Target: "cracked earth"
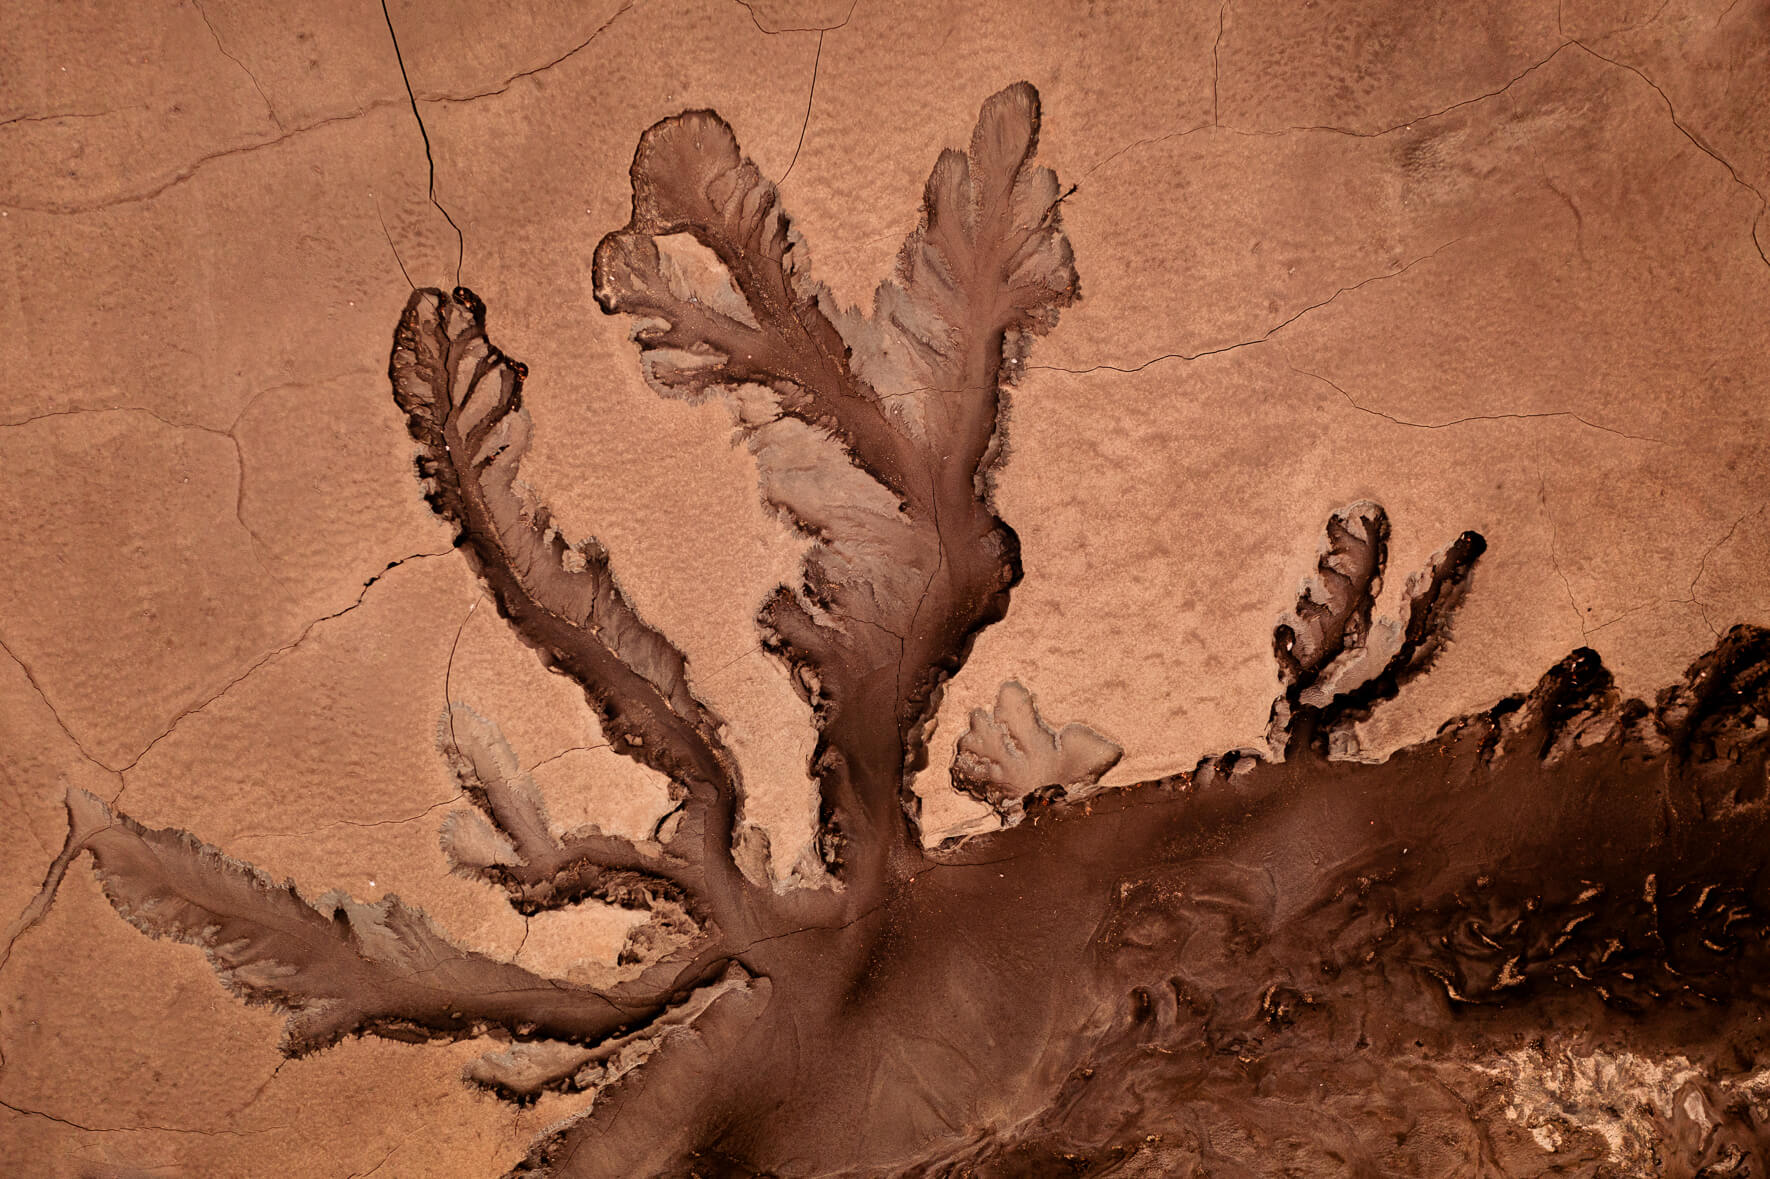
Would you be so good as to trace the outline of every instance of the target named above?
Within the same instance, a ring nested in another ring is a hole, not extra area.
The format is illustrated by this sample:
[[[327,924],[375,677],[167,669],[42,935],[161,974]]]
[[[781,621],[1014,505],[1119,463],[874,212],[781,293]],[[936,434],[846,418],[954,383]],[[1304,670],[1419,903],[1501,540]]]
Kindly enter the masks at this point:
[[[722,409],[661,401],[639,379],[624,323],[598,314],[589,291],[589,251],[627,216],[627,165],[640,130],[686,107],[716,108],[772,177],[840,302],[864,303],[912,225],[929,158],[969,129],[980,97],[1025,77],[1044,98],[1043,160],[1057,170],[1084,293],[1014,388],[997,506],[1020,533],[1027,580],[945,694],[929,764],[946,767],[970,712],[1016,677],[1052,716],[1080,716],[1126,750],[1105,785],[1154,778],[1259,737],[1271,698],[1270,628],[1316,557],[1301,543],[1337,505],[1367,497],[1390,508],[1393,568],[1419,568],[1444,536],[1477,528],[1490,549],[1434,675],[1367,725],[1366,748],[1391,750],[1527,685],[1575,645],[1598,650],[1626,693],[1652,693],[1734,623],[1770,621],[1767,388],[1770,5],[1761,0],[1508,0],[1468,11],[1394,3],[1341,7],[1212,0],[1164,6],[646,0],[528,7],[195,0],[84,9],[28,0],[0,16],[0,241],[14,278],[0,304],[8,381],[0,405],[8,574],[0,591],[0,1095],[0,1154],[37,1175],[498,1175],[562,1112],[556,1097],[516,1112],[457,1083],[473,1043],[426,1049],[365,1039],[283,1067],[272,1013],[229,1001],[198,954],[141,937],[114,917],[88,872],[72,873],[52,910],[29,908],[66,830],[60,797],[75,786],[226,847],[313,896],[330,887],[419,905],[455,940],[572,980],[606,979],[631,917],[596,906],[529,919],[438,865],[436,823],[456,796],[434,744],[447,698],[497,716],[559,822],[644,838],[670,806],[661,778],[610,751],[576,689],[543,671],[500,622],[415,489],[409,444],[385,385],[388,333],[412,285],[469,284],[498,308],[499,339],[534,372],[535,446],[522,467],[573,535],[602,539],[634,604],[687,652],[696,689],[723,716],[780,862],[812,832],[808,714],[755,638],[755,608],[797,565],[800,542],[756,502],[753,468]],[[977,806],[926,777],[929,828],[974,821]]]

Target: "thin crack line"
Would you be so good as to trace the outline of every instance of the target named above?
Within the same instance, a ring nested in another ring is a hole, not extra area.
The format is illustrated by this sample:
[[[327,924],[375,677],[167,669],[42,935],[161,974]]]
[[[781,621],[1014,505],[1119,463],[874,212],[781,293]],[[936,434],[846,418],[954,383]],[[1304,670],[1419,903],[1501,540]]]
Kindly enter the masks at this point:
[[[96,201],[55,203],[11,202],[0,206],[9,210],[66,216],[82,214],[150,200],[192,178],[207,165],[216,161],[279,145],[304,134],[338,123],[356,121],[376,110],[396,105],[397,99],[375,100],[355,111],[324,117],[282,133],[200,156],[175,172],[168,178],[139,191]]]
[[[1713,27],[1717,29],[1726,19],[1740,4],[1742,0],[1733,0],[1716,18]],[[1666,6],[1662,4],[1660,12]]]
[[[451,104],[471,102],[483,98],[501,95],[510,89],[517,81],[530,78],[554,68],[586,49],[619,19],[636,6],[637,0],[629,0],[582,41],[551,60],[537,66],[522,70],[512,75],[498,86],[463,95],[447,95],[428,97],[423,101]]]
[[[292,605],[297,604],[295,596],[267,559],[271,548],[256,529],[245,520],[243,511],[246,487],[246,468],[243,445],[238,436],[239,427],[247,414],[262,398],[273,392],[330,383],[361,375],[371,375],[372,370],[355,370],[313,382],[296,382],[267,387],[252,394],[239,409],[226,430],[196,422],[172,420],[145,406],[112,406],[78,407],[49,411],[10,421],[0,422],[0,429],[24,427],[41,421],[70,416],[108,414],[140,414],[171,429],[201,432],[226,439],[232,448],[236,470],[233,511],[236,522],[247,535],[253,551],[253,557],[262,572],[272,580]]]
[[[476,598],[470,604],[453,638],[445,667],[444,708],[448,721],[450,740],[453,752],[459,754],[461,750],[455,723],[455,701],[452,691],[452,670],[458,648],[465,628],[473,616],[481,599]]]
[[[230,1111],[230,1116],[236,1116],[243,1112],[261,1099],[270,1086],[277,1078],[282,1068],[290,1062],[290,1058],[284,1057],[274,1066],[270,1074],[244,1103]]]
[[[1330,133],[1356,138],[1379,138],[1411,128],[1414,124],[1437,119],[1454,111],[1501,96],[1570,48],[1576,48],[1598,61],[1633,74],[1654,91],[1663,104],[1675,128],[1695,147],[1725,168],[1734,183],[1751,193],[1758,203],[1759,209],[1751,224],[1752,243],[1761,260],[1770,266],[1770,258],[1758,233],[1766,212],[1770,212],[1770,199],[1727,159],[1712,148],[1683,122],[1669,96],[1653,79],[1636,66],[1597,52],[1580,39],[1572,38],[1564,41],[1546,56],[1530,65],[1499,88],[1374,131],[1366,131],[1330,125],[1295,125],[1265,130],[1233,127],[1219,124],[1214,110],[1212,123],[1136,141],[1111,153],[1084,173],[1084,178],[1098,168],[1130,150],[1205,130],[1220,130],[1237,135],[1255,137],[1274,137],[1297,133]],[[1215,78],[1213,100],[1215,105]]]
[[[287,1129],[286,1125],[248,1129],[210,1129],[152,1124],[145,1124],[137,1126],[90,1126],[44,1111],[16,1105],[0,1098],[0,1106],[24,1116],[34,1117],[58,1123],[88,1133],[127,1133],[150,1132],[244,1137]]]
[[[214,25],[210,20],[200,0],[191,0],[220,52],[235,64],[247,77],[263,102],[272,121],[281,132],[287,130],[276,110],[274,105],[252,72],[239,57],[227,49]]]
[[[53,418],[91,414],[141,414],[173,430],[197,431],[226,439],[233,451],[235,467],[235,492],[233,510],[236,522],[248,537],[255,563],[293,605],[299,604],[287,585],[266,560],[269,546],[252,526],[245,521],[243,513],[246,485],[246,467],[242,445],[237,436],[237,429],[246,412],[269,390],[262,390],[249,399],[226,430],[193,422],[182,422],[169,419],[150,409],[134,406],[108,407],[80,407],[46,412],[7,422],[0,422],[0,429],[21,427]]]
[[[16,654],[4,640],[0,637],[0,651],[19,667],[31,687],[43,703],[58,727],[73,744],[82,757],[93,765],[113,774],[121,772],[109,766],[90,752],[79,736],[74,733],[47,694],[29,664]]]
[[[290,589],[266,558],[270,551],[269,546],[252,526],[244,520],[244,506],[246,495],[246,466],[243,446],[236,433],[238,425],[257,398],[253,397],[239,413],[226,435],[231,445],[236,466],[234,509],[235,521],[247,534],[256,564],[276,585],[290,605],[298,608],[300,604]]]
[[[1653,90],[1663,104],[1673,125],[1690,143],[1725,169],[1735,184],[1743,188],[1756,198],[1760,209],[1751,226],[1752,243],[1761,260],[1770,267],[1770,258],[1758,236],[1758,228],[1770,203],[1763,192],[1744,178],[1735,166],[1712,148],[1680,119],[1670,98],[1661,87],[1639,68],[1623,61],[1600,54],[1576,38],[1569,42],[1595,59],[1632,74]]]
[[[276,135],[205,154],[180,167],[172,176],[141,191],[94,201],[55,203],[10,203],[1,208],[58,215],[77,214],[150,199],[188,179],[210,162],[278,144],[332,124],[358,120],[378,110],[397,105],[397,98],[373,99],[352,111],[321,117],[310,123],[284,128]],[[629,2],[582,42],[548,62],[519,71],[498,84],[470,92],[427,92],[418,102],[445,104],[467,103],[504,94],[518,80],[532,77],[558,66],[586,48],[636,3]],[[144,104],[93,112],[66,112],[41,115],[18,115],[0,121],[0,127],[21,123],[100,118],[127,111],[150,109]]]
[[[1571,585],[1558,559],[1558,526],[1553,512],[1549,507],[1546,492],[1546,469],[1542,460],[1542,449],[1539,444],[1538,451],[1539,485],[1539,503],[1550,527],[1549,552],[1551,566],[1562,584],[1570,607],[1574,613],[1582,635],[1582,641],[1590,637],[1587,620],[1581,610]]]
[[[704,684],[718,678],[733,667],[754,655],[765,650],[767,644],[759,642],[740,654],[726,661],[705,676],[694,676],[697,682]]]
[[[559,760],[571,754],[612,748],[612,743],[604,742],[599,744],[568,747],[557,752],[526,767],[522,768],[521,772],[527,774]]]
[[[1369,131],[1324,124],[1290,126],[1265,129],[1241,127],[1220,123],[1217,114],[1216,78],[1213,79],[1213,116],[1211,121],[1187,128],[1137,140],[1113,151],[1083,173],[1084,177],[1128,151],[1204,131],[1218,130],[1231,135],[1253,138],[1271,138],[1304,133],[1329,133],[1355,138],[1381,138],[1409,128],[1418,123],[1434,120],[1456,110],[1501,96],[1529,75],[1546,65],[1562,52],[1579,43],[1571,39],[1564,42],[1544,58],[1532,64],[1500,88],[1461,100],[1440,109],[1415,115],[1388,127]],[[1222,34],[1220,23],[1219,42]]]
[[[1631,433],[1593,421],[1573,411],[1509,412],[1469,415],[1441,422],[1424,422],[1405,419],[1360,403],[1344,388],[1324,375],[1292,365],[1287,361],[1285,366],[1293,372],[1320,382],[1340,394],[1353,409],[1405,427],[1427,429],[1442,429],[1470,423],[1491,421],[1569,418],[1587,427],[1636,441],[1663,444],[1663,439]]]
[[[462,266],[464,261],[464,236],[458,224],[436,196],[436,167],[431,143],[410,82],[386,0],[381,0],[381,5],[412,112],[421,134],[428,166],[428,199],[442,214],[456,233],[458,241],[458,252],[454,286],[459,286]]]
[[[397,97],[370,100],[354,110],[325,116],[267,137],[200,155],[179,168],[163,180],[151,182],[143,189],[94,200],[56,202],[30,200],[0,203],[0,209],[60,216],[76,215],[149,200],[191,179],[212,162],[279,145],[334,124],[359,120],[377,111],[397,105]],[[428,92],[418,102],[440,104],[461,104],[504,94],[515,80],[533,77],[560,64],[586,47],[633,4],[628,4],[584,42],[550,62],[518,72],[500,85],[466,93]],[[96,118],[138,108],[130,107],[117,110],[14,117],[0,122],[0,128],[15,123],[46,121],[67,118]],[[408,100],[413,96],[408,85]]]
[[[100,407],[77,407],[59,410],[47,411],[22,418],[0,422],[0,429],[23,427],[41,421],[61,417],[90,414],[140,414],[159,422],[173,430],[193,430],[221,437],[232,437],[228,431],[194,422],[183,422],[169,419],[148,408],[136,406],[104,406]]]
[[[140,190],[98,200],[63,202],[21,202],[0,204],[0,208],[53,215],[75,215],[151,199],[187,181],[212,162],[274,146],[334,124],[359,120],[377,111],[397,105],[397,98],[373,99],[352,111],[320,117],[312,122],[289,128],[278,134],[201,155],[182,166],[169,177]],[[462,104],[504,94],[515,80],[536,75],[559,64],[589,45],[603,29],[599,29],[591,38],[553,61],[518,73],[498,86],[468,93],[428,92],[419,102],[442,104]],[[71,112],[37,116],[23,115],[0,121],[0,128],[16,123],[97,118],[147,107],[147,103],[135,106],[96,112]],[[603,28],[613,23],[613,17]]]
[[[802,149],[808,128],[816,89],[822,49],[827,30],[819,30],[818,39],[810,85],[808,91],[805,114],[799,138],[788,166],[779,181],[775,182],[776,189],[781,188],[791,174]]]
[[[1228,0],[1224,0],[1219,9],[1219,20],[1217,34],[1212,47],[1212,127],[1220,126],[1219,75],[1219,51],[1223,37]]]
[[[764,26],[755,11],[753,4],[746,0],[733,0],[733,2],[746,9],[757,30],[765,35],[775,35],[799,32],[817,32],[822,33],[842,28],[849,23],[860,0],[852,0],[847,13],[841,22],[828,26],[786,26],[772,29]]]
[[[399,1149],[406,1143],[403,1139],[385,1154],[378,1163],[367,1171],[361,1172],[353,1172],[346,1179],[366,1179],[380,1171]]]
[[[149,408],[138,406],[77,406],[64,409],[47,411],[22,418],[0,422],[0,429],[23,427],[40,421],[67,416],[109,414],[140,414],[151,418],[172,429],[197,431],[232,439],[246,413],[260,400],[271,393],[308,389],[353,378],[386,375],[379,369],[361,368],[309,381],[286,382],[261,389],[251,395],[235,415],[230,425],[224,429],[199,422],[170,419]]]
[[[1242,134],[1271,136],[1300,132],[1320,132],[1337,134],[1357,138],[1380,138],[1409,128],[1416,123],[1434,120],[1464,107],[1487,101],[1503,95],[1532,74],[1550,63],[1568,48],[1578,45],[1577,40],[1569,39],[1557,46],[1543,58],[1529,65],[1499,88],[1455,102],[1447,106],[1374,131],[1363,131],[1331,125],[1294,125],[1280,129],[1238,131]]]
[[[1334,302],[1343,295],[1356,291],[1372,283],[1399,277],[1418,265],[1435,257],[1442,252],[1466,239],[1458,236],[1400,267],[1339,288],[1330,296],[1304,307],[1257,337],[1193,353],[1171,352],[1156,356],[1130,367],[1102,363],[1080,368],[1041,364],[1023,366],[1026,370],[1058,371],[1076,375],[1084,375],[1098,371],[1108,371],[1121,374],[1135,373],[1161,362],[1177,359],[1191,361],[1267,342],[1274,336],[1303,317]]]
[[[1084,181],[1096,171],[1121,156],[1135,149],[1179,138],[1183,138],[1199,132],[1223,128],[1218,124],[1212,122],[1198,124],[1191,127],[1133,141],[1113,151],[1085,170],[1081,175]]]
[[[940,850],[924,848],[921,867],[890,884],[888,893],[859,911],[827,922],[814,922],[754,938],[740,946],[723,948],[717,951],[750,971],[753,967],[742,958],[757,946],[809,933],[842,931],[870,918],[885,909],[910,900],[911,889],[918,879],[935,872],[970,869],[994,866],[1035,854],[1036,850],[1029,848],[992,859],[960,861],[934,858],[927,853]],[[1128,791],[1142,787],[1160,787],[1166,779],[1147,782],[1132,783],[1118,789]],[[967,842],[1005,833],[1016,827],[1004,827],[995,831],[983,832],[967,838]],[[1156,803],[1171,801],[1157,798]]]
[[[1697,597],[1697,588],[1705,574],[1708,562],[1716,553],[1730,542],[1742,524],[1753,516],[1764,512],[1770,502],[1746,512],[1734,521],[1725,534],[1703,552],[1687,588],[1687,598],[1671,600],[1676,604],[1695,605],[1706,627],[1718,638],[1720,633],[1709,618],[1707,604]]]
[[[458,791],[427,806],[415,814],[395,818],[376,820],[363,820],[341,819],[309,829],[288,831],[257,831],[234,834],[228,837],[228,843],[235,844],[246,841],[305,837],[342,827],[367,828],[402,825],[417,821],[443,807],[450,805],[464,797],[465,791]]]
[[[1623,621],[1636,614],[1660,604],[1664,599],[1654,598],[1623,611],[1605,622],[1592,626],[1585,632],[1587,637]]]
[[[379,204],[378,194],[374,199],[378,220],[401,273],[414,293],[417,289],[392,238]]]
[[[301,645],[318,626],[352,612],[362,605],[370,588],[384,578],[387,573],[412,561],[448,556],[454,553],[452,548],[444,551],[412,554],[389,563],[381,572],[368,579],[354,601],[346,607],[308,623],[294,639],[260,657],[200,703],[180,711],[162,732],[154,737],[129,763],[120,767],[106,767],[119,774],[125,774],[132,769],[187,718],[208,708],[264,666]]]
[[[17,124],[23,124],[69,120],[87,120],[107,117],[114,114],[146,108],[145,103],[140,105],[89,112],[64,112],[36,115],[19,115],[0,120],[0,128]]]

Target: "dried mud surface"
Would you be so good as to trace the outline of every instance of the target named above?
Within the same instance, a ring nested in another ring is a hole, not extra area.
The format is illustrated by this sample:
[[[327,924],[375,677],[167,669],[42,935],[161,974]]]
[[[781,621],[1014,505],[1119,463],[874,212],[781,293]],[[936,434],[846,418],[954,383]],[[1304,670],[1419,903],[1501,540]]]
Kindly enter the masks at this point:
[[[438,830],[479,795],[438,753],[439,723],[496,719],[481,766],[564,831],[595,823],[606,854],[654,841],[672,802],[666,775],[708,782],[742,766],[743,819],[768,835],[739,865],[805,881],[826,870],[813,710],[755,626],[768,596],[796,581],[809,542],[758,495],[755,453],[717,397],[690,404],[649,387],[597,246],[627,225],[635,144],[660,118],[716,110],[768,178],[836,304],[866,306],[917,224],[930,164],[1022,78],[1042,108],[1036,163],[1054,170],[1080,290],[1007,390],[992,512],[1016,532],[1024,580],[938,693],[915,786],[927,843],[995,826],[1028,792],[997,785],[1097,784],[1103,790],[1185,777],[1198,831],[1160,843],[1163,866],[1113,902],[1074,908],[1083,938],[990,892],[936,880],[888,910],[895,935],[979,943],[1012,930],[1070,989],[1026,1018],[1137,1092],[1239,1094],[1262,1131],[1204,1100],[1154,1126],[1140,1155],[1123,1109],[1050,1072],[1050,1061],[999,1061],[1027,1090],[938,1137],[955,1106],[901,1097],[831,1107],[890,1129],[844,1143],[790,1108],[771,1133],[705,1135],[709,1174],[972,1168],[1014,1176],[1077,1161],[1121,1174],[1258,1174],[1258,1137],[1398,1173],[1693,1174],[1762,1151],[1759,1040],[1729,967],[1700,944],[1734,935],[1703,871],[1744,890],[1727,902],[1749,911],[1762,814],[1692,769],[1703,817],[1654,854],[1572,861],[1626,904],[1548,897],[1596,939],[1538,955],[1544,981],[1677,897],[1697,941],[1662,950],[1679,984],[1734,1004],[1698,1048],[1674,1019],[1625,1047],[1541,1029],[1598,1028],[1613,1008],[1585,993],[1483,1018],[1478,1092],[1438,1073],[1443,984],[1506,989],[1506,953],[1478,978],[1430,937],[1470,916],[1466,882],[1449,878],[1510,851],[1476,842],[1393,887],[1444,892],[1400,941],[1369,941],[1373,961],[1438,983],[1383,994],[1349,973],[1338,990],[1294,994],[1253,985],[1315,968],[1322,925],[1285,926],[1285,897],[1363,871],[1335,860],[1274,905],[1230,861],[1279,858],[1363,814],[1361,771],[1413,801],[1385,839],[1492,814],[1410,791],[1420,767],[1529,750],[1497,797],[1541,820],[1520,864],[1664,758],[1728,759],[1763,778],[1748,707],[1694,740],[1680,725],[1695,706],[1668,686],[1715,648],[1762,659],[1739,624],[1770,624],[1770,5],[1763,3],[10,6],[0,34],[0,238],[13,277],[0,301],[0,916],[26,913],[70,827],[65,798],[80,790],[142,825],[189,832],[315,902],[339,889],[363,929],[406,906],[488,961],[499,988],[637,986],[629,890],[684,899],[749,885],[689,880],[680,898],[641,879],[449,871]],[[287,1061],[280,1012],[235,1001],[202,955],[119,920],[93,872],[78,866],[49,911],[0,950],[0,1155],[22,1175],[502,1175],[585,1102],[546,1091],[525,1105],[461,1082],[505,1043],[352,1038]],[[610,747],[640,729],[546,670],[413,478],[414,409],[389,391],[388,356],[402,312],[464,284],[528,376],[522,473],[569,538],[596,536],[617,567],[625,602],[687,658],[683,695],[658,691],[706,739],[707,761],[651,764]],[[1274,643],[1315,568],[1323,522],[1347,504],[1382,504],[1388,568],[1364,622],[1374,637],[1467,529],[1485,541],[1453,633],[1403,692],[1336,720],[1342,762],[1204,760],[1269,746]],[[1136,790],[997,836],[1026,854],[1097,864],[1137,844]],[[1231,898],[1193,944],[1199,993],[1259,1012],[1245,1028],[1156,985],[1173,967],[1144,958],[1178,920],[1153,899],[1188,888]],[[912,980],[884,988],[885,1027],[943,1037],[985,999],[949,996],[918,1014]],[[1372,1109],[1425,1128],[1390,1157],[1335,1129]],[[1476,928],[1517,930],[1533,881],[1496,873]],[[1001,734],[1049,717],[1050,743],[1016,773],[1000,770]],[[1387,1011],[1380,1027],[1336,1025],[1302,1053],[1311,1007]],[[1322,1063],[1389,1042],[1408,1066],[1375,1076]],[[1201,946],[1236,947],[1244,907],[1268,924],[1229,974]],[[1048,913],[1111,879],[1050,873]],[[774,1049],[729,1055],[793,1093]],[[141,851],[116,826],[87,850],[121,864]],[[854,651],[802,657],[823,680]]]

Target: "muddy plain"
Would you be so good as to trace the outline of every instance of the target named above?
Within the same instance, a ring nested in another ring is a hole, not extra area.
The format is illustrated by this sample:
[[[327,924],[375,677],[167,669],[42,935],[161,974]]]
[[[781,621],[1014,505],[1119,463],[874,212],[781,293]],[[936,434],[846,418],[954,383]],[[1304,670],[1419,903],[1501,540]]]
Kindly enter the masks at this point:
[[[791,898],[860,868],[863,821],[834,825],[823,706],[856,658],[758,629],[758,611],[817,548],[789,491],[761,498],[745,406],[725,396],[662,397],[632,338],[640,319],[598,244],[641,222],[634,149],[661,119],[714,110],[792,219],[794,275],[820,281],[838,323],[895,270],[943,148],[967,149],[980,179],[991,144],[971,134],[998,94],[1036,94],[1037,158],[1057,187],[1027,197],[1073,259],[1049,261],[1029,351],[994,356],[977,482],[929,502],[979,507],[978,544],[1011,524],[1023,577],[996,598],[939,564],[951,608],[917,682],[884,696],[927,846],[1001,825],[987,788],[961,792],[964,740],[1010,680],[1117,752],[1084,766],[1102,820],[1152,782],[1199,798],[1237,776],[1218,754],[1261,749],[1247,791],[1307,759],[1272,728],[1287,682],[1273,642],[1348,505],[1381,503],[1387,578],[1367,582],[1366,624],[1413,610],[1409,580],[1467,531],[1484,545],[1430,661],[1390,703],[1348,719],[1326,765],[1414,766],[1444,725],[1535,689],[1558,666],[1594,715],[1670,731],[1691,664],[1770,621],[1770,113],[1770,4],[1742,2],[991,4],[974,3],[257,4],[15,4],[0,21],[0,237],[13,277],[1,299],[0,487],[0,779],[0,1156],[16,1175],[425,1176],[623,1172],[533,1153],[590,1095],[561,1085],[515,1100],[462,1078],[525,1032],[470,1020],[444,1035],[358,1035],[292,1060],[277,1007],[239,1002],[199,950],[121,921],[89,865],[135,852],[98,841],[79,852],[47,908],[43,882],[70,832],[70,796],[200,839],[314,901],[337,889],[366,911],[395,894],[457,947],[587,992],[631,984],[643,912],[599,884],[563,903],[512,904],[505,874],[452,870],[438,840],[472,790],[439,749],[473,756],[449,721],[489,719],[554,826],[656,844],[683,769],[585,694],[586,673],[552,673],[469,542],[476,526],[426,502],[411,392],[396,400],[398,328],[483,303],[486,338],[521,364],[522,478],[566,538],[600,540],[627,605],[687,658],[683,691],[743,783],[738,865],[795,928],[852,919]],[[1486,1062],[1497,1145],[1379,1159],[1397,1175],[1454,1162],[1472,1174],[1689,1174],[1751,1158],[1757,1060],[1735,1059],[1679,1122],[1698,1063],[1665,1048],[1563,1055],[1552,1030],[1591,1013],[1575,1004]],[[828,1150],[813,1109],[755,1133],[739,1114],[626,1173],[1045,1173],[1014,1134],[1063,1090],[1061,1067],[975,1053],[1027,1090],[986,1109],[890,1097],[831,1107],[895,1127]],[[1217,1129],[1217,1144],[1136,1164],[1103,1129],[1098,1174],[1262,1174]],[[1762,778],[1762,674],[1734,676],[1734,743],[1702,754]],[[935,947],[980,895],[933,890],[896,927]],[[1096,940],[1015,933],[1067,981],[1106,944]],[[892,996],[885,1026],[919,1043],[955,1022]],[[1111,988],[1089,975],[1040,1017],[1086,1023]],[[848,551],[831,581],[886,586]],[[1282,859],[1293,828],[1278,824],[1247,855]],[[1752,1023],[1757,995],[1726,992],[1727,1019]],[[879,897],[911,895],[880,852]],[[736,955],[754,996],[771,963]],[[856,1048],[891,1056],[893,1039],[873,1028]],[[1581,1101],[1616,1118],[1540,1115]],[[633,1160],[665,1136],[640,1118]]]

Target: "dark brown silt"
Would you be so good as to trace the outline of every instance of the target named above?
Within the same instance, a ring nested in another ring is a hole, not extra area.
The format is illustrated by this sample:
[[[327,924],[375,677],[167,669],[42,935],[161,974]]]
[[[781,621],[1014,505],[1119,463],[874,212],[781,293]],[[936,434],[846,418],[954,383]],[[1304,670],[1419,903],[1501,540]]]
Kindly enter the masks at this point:
[[[511,1043],[470,1065],[468,1080],[516,1103],[550,1090],[596,1089],[592,1108],[543,1135],[515,1173],[545,1175],[1262,1175],[1621,1174],[1644,1156],[1664,1175],[1762,1175],[1770,1165],[1759,1065],[1770,912],[1763,867],[1770,829],[1770,633],[1736,626],[1653,703],[1622,699],[1594,651],[1578,649],[1516,696],[1381,761],[1361,760],[1355,725],[1431,667],[1486,543],[1465,531],[1408,581],[1396,619],[1375,617],[1390,532],[1383,508],[1359,501],[1330,517],[1316,571],[1273,637],[1281,689],[1263,745],[1204,760],[1194,772],[1108,791],[1094,787],[1119,750],[1083,724],[1050,729],[1014,684],[961,742],[953,783],[996,807],[1004,828],[925,848],[909,783],[927,761],[926,731],[943,689],[1022,577],[1018,540],[990,497],[1003,397],[1033,342],[1079,294],[1054,174],[1036,165],[1039,97],[1022,83],[987,100],[967,150],[943,152],[927,184],[921,217],[867,318],[841,313],[809,278],[778,196],[713,112],[685,112],[648,130],[632,163],[633,216],[595,251],[594,292],[604,311],[632,316],[647,381],[670,397],[730,397],[767,503],[809,537],[800,585],[779,587],[757,616],[765,646],[787,664],[816,719],[822,886],[780,891],[740,852],[743,784],[717,715],[693,693],[685,656],[627,603],[598,542],[568,543],[518,479],[531,428],[521,403],[526,370],[488,341],[486,306],[468,289],[415,291],[397,328],[390,372],[429,500],[517,635],[586,694],[614,748],[671,780],[677,805],[645,840],[554,828],[495,724],[454,703],[440,741],[467,801],[442,833],[453,869],[502,889],[525,915],[595,898],[654,914],[629,951],[644,971],[613,989],[560,982],[453,946],[398,898],[309,902],[181,831],[149,831],[85,793],[70,794],[71,836],[50,878],[90,851],[113,906],[146,932],[199,944],[236,995],[289,1012],[283,1050],[296,1057],[356,1034],[432,1042],[492,1034]],[[1498,1079],[1529,1067],[1545,1027],[1575,1033],[1589,1053],[1683,1058],[1691,1068],[1645,1156],[1594,1131],[1544,1142]]]

